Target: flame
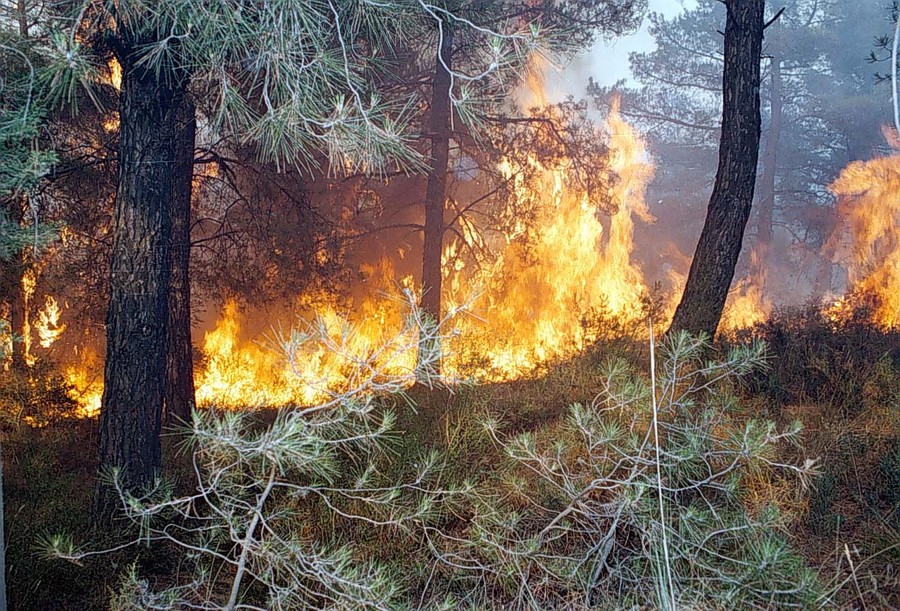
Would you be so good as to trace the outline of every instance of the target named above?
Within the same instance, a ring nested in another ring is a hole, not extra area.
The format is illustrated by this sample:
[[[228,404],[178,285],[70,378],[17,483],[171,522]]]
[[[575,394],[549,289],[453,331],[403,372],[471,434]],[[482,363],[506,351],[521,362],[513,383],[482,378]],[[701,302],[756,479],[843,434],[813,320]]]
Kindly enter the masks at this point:
[[[559,160],[549,167],[525,151],[500,161],[498,170],[511,184],[518,202],[535,202],[533,223],[519,219],[502,235],[466,216],[459,219],[441,255],[445,277],[443,303],[451,313],[475,293],[474,315],[452,321],[458,332],[448,346],[443,366],[447,375],[493,381],[525,377],[554,361],[573,355],[607,330],[642,319],[649,286],[633,258],[635,224],[654,222],[643,197],[654,171],[641,136],[623,120],[615,103],[596,136],[606,140],[610,155],[607,198],[611,203],[612,214],[602,215],[586,190],[570,179],[573,160]],[[285,350],[286,337],[274,331],[260,338],[251,332],[258,312],[243,312],[234,301],[225,303],[216,323],[202,338],[196,379],[198,405],[237,408],[313,404],[352,382],[359,361],[372,362],[385,372],[409,372],[415,369],[414,337],[376,356],[377,349],[401,327],[403,310],[399,301],[384,296],[398,289],[416,291],[412,277],[399,278],[389,258],[359,265],[360,284],[352,296],[302,294],[296,298],[297,309],[309,313],[314,302],[320,317],[299,319],[299,328],[319,328],[319,338],[292,354]],[[851,163],[829,188],[838,198],[842,223],[828,245],[848,265],[848,293],[826,308],[833,320],[845,320],[856,311],[861,295],[869,297],[871,321],[888,329],[900,326],[900,155]],[[773,303],[763,294],[766,278],[759,251],[751,252],[751,273],[731,291],[719,329],[727,332],[751,326],[768,318]],[[64,371],[86,415],[99,412],[102,382],[98,360],[90,365],[69,365]],[[42,347],[49,347],[63,331],[57,302],[49,297],[35,324]],[[536,79],[521,97],[537,105],[546,101]],[[22,281],[29,300],[34,289],[33,274]],[[685,279],[669,269],[675,289]],[[661,317],[671,314],[673,303],[668,303]]]
[[[123,75],[121,65],[115,57],[111,57],[106,64],[106,70],[99,73],[97,77],[98,84],[108,85],[114,88],[116,92],[121,92]],[[105,114],[102,123],[103,129],[108,133],[114,133],[119,131],[120,121],[118,110],[113,110]]]
[[[746,329],[763,322],[769,318],[772,312],[773,305],[770,299],[762,293],[766,282],[767,269],[761,264],[761,257],[759,248],[752,248],[750,255],[751,262],[750,267],[751,273],[737,283],[728,296],[719,325],[720,332],[731,333],[741,329]]]
[[[533,232],[527,251],[513,240],[493,264],[465,279],[454,278],[451,285],[457,293],[449,296],[448,303],[459,303],[467,290],[480,287],[485,293],[484,311],[478,313],[483,322],[469,319],[459,326],[462,339],[478,337],[476,350],[484,364],[467,373],[467,363],[450,361],[450,369],[492,380],[520,377],[551,360],[573,355],[590,340],[584,322],[594,308],[603,304],[611,316],[626,319],[643,316],[640,307],[648,289],[641,273],[631,259],[635,218],[648,223],[654,221],[644,201],[644,191],[653,173],[643,141],[621,117],[616,104],[607,118],[604,131],[611,154],[611,169],[616,178],[608,194],[616,211],[605,226],[586,192],[566,180],[567,163],[547,169],[531,156],[526,161],[540,173],[539,186],[515,183],[518,198],[541,196],[541,216],[528,231]],[[502,161],[501,169],[508,177],[521,176],[511,159]]]
[[[214,330],[206,334],[203,344],[203,352],[206,362],[204,368],[197,377],[197,400],[200,405],[216,404],[225,407],[244,405],[264,406],[290,403],[294,394],[303,395],[302,389],[294,389],[298,381],[287,368],[284,359],[279,359],[273,351],[269,351],[256,344],[242,341],[238,310],[235,302],[228,302]]]
[[[868,313],[873,323],[887,329],[900,329],[900,156],[893,155],[866,161],[856,161],[847,166],[829,188],[839,199],[838,211],[841,222],[830,240],[839,257],[846,259],[849,285],[847,294],[828,311],[832,318],[845,318],[853,303],[864,300],[869,309]]]
[[[106,116],[103,121],[102,125],[104,130],[108,133],[114,133],[118,131],[120,126],[120,120],[119,115],[117,111],[115,111]]]
[[[585,189],[568,178],[573,160],[562,160],[547,168],[528,152],[500,162],[499,171],[512,182],[517,199],[537,202],[538,219],[532,224],[519,223],[507,235],[489,234],[468,217],[459,221],[457,237],[447,242],[442,256],[446,278],[443,300],[449,312],[479,293],[473,308],[475,315],[452,321],[458,331],[448,347],[443,366],[447,375],[501,381],[529,375],[550,361],[571,356],[604,331],[591,327],[644,318],[642,303],[649,290],[632,256],[635,222],[654,222],[643,197],[653,172],[643,140],[621,117],[615,104],[596,136],[606,140],[610,155],[607,197],[614,212],[604,217]],[[292,359],[287,358],[276,331],[255,339],[249,331],[258,313],[242,312],[235,302],[227,302],[213,328],[202,337],[200,363],[195,374],[197,405],[239,408],[315,403],[353,380],[354,362],[372,358],[373,352],[402,327],[402,301],[384,296],[392,292],[417,289],[411,277],[398,278],[389,259],[362,265],[367,293],[344,302],[334,296],[302,295],[296,299],[298,306],[316,302],[319,319],[300,319],[300,326],[317,325],[329,340],[314,342]],[[96,376],[87,376],[82,368],[71,366],[65,372],[70,383],[78,390],[85,413],[96,413],[102,392]],[[413,337],[377,356],[377,366],[387,372],[414,371],[416,359]],[[464,249],[497,253],[477,260],[460,256]],[[526,164],[532,179],[525,181],[520,164]],[[532,96],[543,99],[539,89]]]
[[[21,281],[23,293],[24,317],[22,333],[23,335],[22,340],[24,348],[25,361],[30,366],[35,365],[36,359],[31,350],[32,346],[31,325],[29,314],[29,305],[34,294],[36,286],[37,280],[35,272],[32,267],[28,267],[23,274]]]
[[[121,65],[116,57],[111,57],[107,62],[105,71],[98,74],[97,79],[98,83],[111,86],[117,91],[121,91],[123,73]]]
[[[83,365],[79,366],[70,365],[65,368],[64,373],[66,381],[71,387],[69,396],[79,404],[78,416],[88,418],[99,416],[103,389],[102,376],[102,368],[96,365],[92,367]]]
[[[49,348],[59,337],[64,332],[66,325],[60,323],[61,310],[57,301],[54,297],[48,295],[45,299],[45,305],[38,314],[38,318],[35,322],[35,329],[38,333],[39,343],[42,348]]]
[[[414,371],[416,355],[413,349],[414,339],[410,337],[398,347],[390,347],[373,358],[373,354],[391,340],[394,331],[400,328],[402,306],[396,301],[384,298],[370,297],[362,300],[351,309],[356,313],[352,319],[341,312],[335,302],[319,308],[316,320],[298,320],[300,330],[305,327],[308,335],[323,339],[305,343],[294,351],[286,334],[274,333],[261,341],[246,341],[241,330],[245,319],[234,302],[227,302],[214,330],[205,334],[203,345],[204,364],[196,377],[198,405],[228,408],[244,408],[248,406],[274,407],[293,404],[308,405],[328,398],[330,394],[352,383],[356,362],[371,361],[386,373]],[[376,284],[385,285],[394,278],[393,266],[385,258],[378,267],[370,268]],[[412,278],[404,278],[400,283],[407,288],[411,286]]]

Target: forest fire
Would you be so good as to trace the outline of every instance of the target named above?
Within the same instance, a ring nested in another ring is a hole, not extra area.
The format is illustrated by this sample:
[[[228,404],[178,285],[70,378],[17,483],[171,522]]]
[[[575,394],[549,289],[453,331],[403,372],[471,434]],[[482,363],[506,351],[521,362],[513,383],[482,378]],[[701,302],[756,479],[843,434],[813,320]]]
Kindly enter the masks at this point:
[[[574,355],[597,339],[628,327],[633,332],[651,311],[661,326],[667,323],[685,278],[679,270],[669,270],[671,289],[666,295],[651,295],[651,283],[633,257],[635,224],[655,222],[643,197],[654,171],[641,136],[621,116],[615,103],[595,135],[607,143],[609,154],[607,202],[612,213],[603,216],[585,189],[567,177],[570,159],[546,168],[533,154],[500,161],[499,171],[512,183],[514,198],[536,202],[537,218],[504,234],[491,233],[466,218],[460,221],[461,230],[444,243],[444,302],[447,312],[475,298],[470,313],[450,319],[454,337],[445,345],[444,373],[448,378],[499,381],[528,377],[554,361]],[[374,359],[385,372],[413,371],[416,366],[415,341],[392,346],[373,356],[401,328],[405,302],[396,293],[419,290],[412,276],[399,277],[389,257],[366,266],[364,291],[357,287],[352,298],[335,294],[300,295],[293,301],[304,317],[292,320],[267,320],[267,331],[256,337],[250,330],[260,313],[241,309],[235,301],[226,302],[211,329],[195,340],[198,353],[195,376],[197,404],[232,409],[314,404],[347,384],[354,363]],[[846,225],[831,239],[849,245],[844,256],[849,259],[850,291],[828,310],[833,319],[849,316],[854,294],[878,295],[874,320],[884,328],[900,325],[900,240],[897,235],[898,199],[892,195],[900,184],[900,164],[896,156],[851,164],[830,187],[840,200],[839,211]],[[735,282],[718,329],[726,334],[767,320],[772,308],[771,297],[763,293],[766,271],[755,248],[750,254],[752,274]],[[83,416],[98,414],[102,392],[102,359],[82,346],[61,367]],[[60,304],[48,295],[31,325],[26,353],[33,362],[31,333],[45,350],[66,332]],[[319,340],[305,344],[300,355],[285,355],[283,336],[299,325],[301,332],[317,327]],[[493,254],[474,261],[459,254],[474,245]],[[524,181],[518,163],[527,163],[531,182]],[[34,292],[34,277],[25,277],[27,296]],[[540,88],[533,85],[532,97],[544,103]],[[314,312],[303,304],[318,303]]]
[[[524,184],[515,160],[502,160],[499,171],[513,182],[514,197],[537,199],[538,219],[520,232],[530,232],[523,241],[516,235],[501,235],[485,246],[496,255],[474,263],[456,255],[465,246],[460,240],[483,240],[484,228],[463,224],[467,230],[445,243],[445,309],[449,311],[475,298],[471,315],[461,315],[448,322],[455,328],[443,365],[446,376],[497,381],[527,376],[548,362],[575,354],[604,332],[598,325],[642,319],[649,286],[632,257],[635,222],[653,222],[643,196],[653,171],[642,139],[613,108],[596,137],[605,139],[611,155],[608,197],[613,213],[605,221],[585,190],[567,180],[567,162],[546,168],[533,156],[523,155],[537,181]],[[417,290],[412,277],[399,278],[388,258],[368,267],[365,292],[348,304],[338,295],[298,296],[296,303],[326,303],[300,320],[269,321],[270,332],[251,338],[244,329],[254,312],[242,312],[235,302],[227,302],[214,326],[197,343],[200,356],[195,378],[198,405],[232,408],[314,403],[345,383],[351,360],[366,358],[401,327],[405,300],[392,297],[400,290]],[[83,415],[97,414],[102,392],[102,364],[83,349],[62,366]],[[299,326],[317,325],[334,341],[304,346],[302,358],[288,359],[277,342],[278,330]],[[49,297],[36,322],[41,345],[48,348],[64,331],[56,299]],[[416,357],[413,341],[400,355],[393,349],[383,352],[379,365],[390,370],[414,370]]]
[[[547,168],[534,156],[523,155],[537,181],[524,182],[514,159],[501,160],[500,172],[512,181],[515,198],[537,200],[538,219],[515,230],[528,233],[526,241],[515,235],[500,235],[484,246],[496,255],[474,263],[458,256],[466,240],[485,240],[483,228],[463,223],[464,230],[444,244],[445,280],[443,300],[448,311],[475,298],[471,315],[461,315],[448,322],[455,328],[443,364],[445,376],[486,381],[510,380],[530,375],[554,360],[570,357],[597,339],[647,317],[650,300],[650,284],[632,256],[635,222],[654,222],[643,196],[654,172],[642,138],[621,116],[615,104],[596,136],[605,140],[610,152],[608,199],[612,213],[604,220],[586,191],[566,178],[569,160]],[[299,295],[295,304],[319,303],[315,313],[305,309],[306,319],[269,321],[270,332],[251,338],[244,328],[256,312],[242,312],[235,302],[226,302],[216,323],[197,343],[200,355],[195,375],[197,404],[233,409],[315,403],[346,383],[352,361],[367,358],[402,326],[403,299],[390,297],[401,289],[417,290],[412,277],[398,278],[387,258],[368,268],[366,291],[348,304],[339,295]],[[64,365],[64,373],[84,416],[97,414],[103,389],[101,360],[83,350]],[[744,328],[767,317],[767,306],[752,278],[745,280],[729,299],[721,329]],[[279,330],[317,324],[332,341],[305,345],[302,358],[289,359],[277,340]],[[41,345],[48,347],[64,330],[57,301],[49,296],[38,320]],[[389,371],[414,370],[416,357],[413,341],[401,352],[385,350],[378,365]],[[675,295],[652,296],[663,301],[654,312],[662,325],[672,313]],[[684,278],[676,277],[673,283],[677,293]]]
[[[508,235],[498,244],[488,245],[500,254],[478,266],[459,263],[444,271],[449,275],[444,298],[449,310],[478,294],[473,306],[474,316],[461,316],[451,321],[457,332],[444,364],[447,375],[486,380],[512,379],[528,374],[549,360],[572,355],[592,340],[585,318],[601,303],[609,316],[621,319],[639,317],[648,290],[641,273],[632,260],[634,219],[652,222],[642,196],[652,173],[642,140],[614,109],[604,127],[612,154],[612,171],[616,174],[609,195],[616,209],[606,227],[584,190],[566,185],[565,168],[544,169],[533,156],[527,159],[540,174],[540,217],[531,229],[527,250]],[[323,347],[303,356],[300,372],[288,365],[284,356],[267,346],[241,340],[240,317],[235,304],[227,304],[214,330],[207,333],[203,341],[204,364],[197,375],[198,404],[227,406],[307,404],[320,398],[322,389],[341,384],[346,374],[341,367],[342,362]],[[391,330],[400,329],[403,301],[385,296],[401,286],[412,288],[412,278],[396,279],[389,261],[384,260],[368,280],[368,295],[355,303],[347,319],[333,306],[318,314],[329,334],[338,337],[352,329],[352,339],[341,342],[344,351],[361,357],[383,343]],[[416,366],[414,349],[400,356],[389,352],[390,368],[411,370]],[[450,261],[459,247],[458,238],[445,245],[445,261]],[[512,161],[504,160],[501,170],[514,180],[517,173]],[[517,197],[534,197],[525,184],[515,184]],[[472,228],[469,237],[476,240],[477,228]]]
[[[900,54],[898,3],[632,0],[430,2],[80,2],[18,0],[2,19],[0,122],[0,543],[0,608],[52,608],[482,608],[900,608],[895,564],[900,470]]]
[[[900,195],[900,155],[850,163],[829,188],[839,199],[839,216],[842,221],[832,238],[836,251],[847,267],[849,278],[848,294],[831,307],[830,314],[838,317],[845,316],[856,301],[863,300],[868,302],[872,322],[885,329],[900,328]]]

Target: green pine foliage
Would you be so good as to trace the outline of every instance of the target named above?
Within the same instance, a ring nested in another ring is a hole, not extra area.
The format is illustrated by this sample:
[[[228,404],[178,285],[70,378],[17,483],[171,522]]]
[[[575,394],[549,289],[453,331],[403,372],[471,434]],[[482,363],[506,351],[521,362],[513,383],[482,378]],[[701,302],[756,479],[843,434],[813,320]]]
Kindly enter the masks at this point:
[[[36,52],[32,45],[14,33],[0,30],[0,72],[3,76],[0,82],[0,202],[6,202],[28,193],[49,170],[55,160],[54,153],[45,149],[40,140],[40,130],[46,119],[46,110],[42,102]],[[0,259],[5,259],[28,244],[39,244],[47,240],[48,234],[46,227],[23,229],[15,219],[11,218],[6,205],[0,205]]]
[[[433,50],[433,41],[448,24],[470,31],[483,50],[474,73],[453,72],[458,85],[451,100],[461,116],[467,116],[466,107],[474,101],[473,85],[495,81],[523,68],[526,56],[536,48],[542,36],[539,27],[523,23],[479,28],[444,8],[421,0],[297,2],[291,0],[245,3],[199,0],[166,0],[159,2],[83,0],[74,4],[53,28],[47,73],[55,99],[74,100],[81,89],[90,93],[95,86],[98,68],[115,55],[138,68],[150,68],[163,78],[190,78],[192,91],[201,99],[211,134],[235,138],[240,144],[254,144],[263,160],[317,168],[324,156],[333,172],[374,172],[397,166],[410,170],[423,168],[426,161],[415,148],[412,129],[418,100],[397,92],[398,83],[392,76],[412,48]]]
[[[473,520],[464,537],[435,537],[441,561],[464,569],[456,577],[487,586],[472,595],[471,604],[533,609],[564,608],[772,608],[806,607],[814,602],[820,590],[816,577],[784,536],[785,522],[770,493],[771,504],[751,503],[747,492],[790,477],[804,486],[815,470],[812,460],[799,465],[778,462],[778,446],[799,441],[799,423],[778,431],[773,423],[748,417],[733,393],[736,382],[767,361],[762,344],[738,346],[722,359],[706,361],[709,345],[681,333],[667,338],[654,389],[647,377],[620,360],[609,361],[599,376],[601,391],[591,404],[574,404],[563,424],[538,431],[507,437],[498,421],[486,421],[486,430],[509,461],[485,489],[473,496]],[[656,391],[659,451],[654,440],[652,392]]]

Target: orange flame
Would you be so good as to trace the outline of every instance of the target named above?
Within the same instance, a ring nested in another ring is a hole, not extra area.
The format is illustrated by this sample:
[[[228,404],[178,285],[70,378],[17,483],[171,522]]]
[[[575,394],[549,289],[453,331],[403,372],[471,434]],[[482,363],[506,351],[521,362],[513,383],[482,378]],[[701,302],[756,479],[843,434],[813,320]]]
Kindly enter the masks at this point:
[[[198,405],[231,408],[282,406],[292,404],[309,405],[321,400],[350,383],[354,372],[353,364],[370,358],[374,351],[383,346],[400,326],[401,307],[393,300],[372,296],[359,303],[352,318],[341,314],[336,304],[320,308],[315,321],[297,321],[300,328],[316,325],[321,332],[308,335],[326,337],[327,341],[313,341],[303,344],[300,354],[286,354],[283,338],[273,332],[270,337],[246,342],[241,331],[242,318],[235,303],[227,303],[215,329],[205,335],[203,343],[204,364],[196,377]],[[388,349],[376,363],[387,372],[414,371],[416,354],[413,350],[403,350],[400,354]],[[377,268],[373,267],[374,283],[386,286],[393,280],[393,267],[385,259]],[[411,279],[403,279],[403,285],[410,286]]]
[[[57,301],[53,296],[48,295],[45,299],[45,305],[39,312],[36,320],[34,326],[38,336],[40,346],[45,349],[50,347],[59,337],[65,331],[66,325],[60,323],[61,310]]]
[[[873,300],[870,316],[875,324],[888,329],[900,328],[900,156],[892,156],[851,163],[828,188],[839,198],[839,215],[842,223],[832,237],[832,243],[839,257],[845,259],[848,267],[849,290],[843,301],[835,306],[834,315],[839,316],[841,311],[854,296],[864,296]]]
[[[610,155],[608,198],[615,212],[603,217],[585,190],[568,179],[571,161],[563,160],[547,168],[533,155],[501,160],[499,171],[512,182],[516,197],[538,202],[536,218],[532,226],[519,225],[510,236],[491,235],[469,218],[460,219],[457,236],[446,243],[443,258],[445,277],[443,301],[450,312],[475,294],[474,315],[452,321],[459,333],[450,343],[443,367],[448,376],[500,380],[527,376],[552,361],[574,355],[604,331],[591,328],[591,316],[597,316],[597,325],[620,324],[642,320],[649,286],[632,257],[636,222],[654,223],[643,196],[654,171],[644,143],[634,129],[623,120],[615,103],[596,136],[606,140]],[[399,288],[414,289],[412,278],[398,278],[389,259],[365,264],[367,295],[356,296],[349,307],[336,296],[298,295],[297,304],[326,303],[317,322],[299,321],[300,326],[318,324],[344,353],[336,356],[324,342],[313,342],[291,361],[274,345],[276,332],[258,339],[248,333],[254,312],[242,312],[234,302],[226,303],[214,328],[205,334],[200,345],[201,357],[195,378],[198,405],[237,408],[314,403],[352,381],[354,361],[369,359],[375,349],[401,328],[402,304],[383,295]],[[732,293],[723,325],[726,330],[747,325],[766,317],[769,306],[752,278]],[[70,382],[78,389],[85,412],[97,413],[102,389],[96,378],[83,374],[83,368],[71,367],[65,371]],[[415,349],[386,353],[378,365],[389,371],[412,371],[416,365]],[[494,252],[474,265],[458,254],[466,247]],[[519,164],[526,164],[537,182],[525,182]],[[539,85],[532,83],[531,100],[544,102]],[[527,248],[518,238],[527,232]]]
[[[737,282],[728,296],[718,328],[720,332],[728,333],[751,327],[768,319],[772,312],[772,301],[763,294],[767,271],[759,262],[760,254],[758,249],[754,248],[750,254],[751,263],[750,267],[752,271],[750,275]]]
[[[526,161],[541,172],[541,215],[532,228],[532,244],[527,253],[514,242],[508,245],[493,265],[482,268],[470,277],[453,277],[454,294],[448,296],[448,303],[459,303],[466,290],[484,290],[482,322],[467,320],[460,326],[462,341],[478,336],[476,349],[484,363],[477,371],[466,371],[466,364],[450,361],[450,369],[492,379],[514,378],[526,374],[547,361],[572,355],[584,346],[585,339],[585,316],[598,305],[604,304],[611,315],[621,318],[641,316],[640,305],[648,290],[641,273],[631,259],[635,217],[647,223],[653,220],[644,201],[644,191],[652,175],[644,144],[633,129],[622,120],[616,105],[606,120],[605,131],[612,158],[611,168],[618,180],[613,181],[609,195],[616,210],[606,226],[585,191],[567,184],[565,163],[555,169],[543,168],[533,156]],[[511,160],[504,160],[502,169],[509,177],[517,174]],[[517,182],[516,191],[532,188]],[[536,194],[521,191],[519,197],[531,197]],[[454,272],[465,276],[465,269]]]
[[[533,156],[522,155],[525,161],[502,160],[499,170],[513,180],[518,197],[539,198],[539,217],[532,227],[520,226],[519,231],[530,231],[527,250],[512,235],[496,239],[499,243],[484,244],[482,231],[468,219],[462,219],[459,236],[447,243],[444,255],[446,279],[444,301],[450,311],[476,293],[481,295],[475,303],[475,315],[454,321],[459,333],[450,346],[443,366],[448,375],[495,380],[522,377],[551,360],[573,355],[592,339],[584,321],[599,306],[605,307],[608,316],[621,320],[634,320],[643,316],[641,304],[649,289],[632,257],[635,221],[654,222],[644,201],[644,192],[653,172],[643,140],[621,117],[616,104],[596,136],[607,140],[611,158],[609,197],[616,212],[604,220],[585,190],[567,181],[568,161],[545,167]],[[356,299],[351,308],[341,309],[336,298],[320,314],[319,323],[345,353],[337,357],[321,342],[305,349],[302,356],[289,363],[284,354],[272,349],[273,340],[248,338],[244,332],[249,314],[242,314],[234,303],[227,303],[214,329],[205,334],[202,343],[202,362],[195,376],[198,405],[232,408],[314,403],[347,382],[355,358],[365,358],[400,327],[403,306],[397,301],[383,296],[400,286],[413,290],[412,278],[397,279],[389,260],[367,266],[367,296]],[[99,407],[100,385],[80,368],[71,367],[65,371],[70,383],[77,387],[85,413],[95,413]],[[498,255],[476,267],[455,256],[464,245],[459,240],[492,248]],[[414,348],[386,355],[380,365],[392,371],[414,370],[416,356]],[[526,163],[538,176],[537,186],[519,181],[516,163]],[[321,297],[300,296],[297,303],[329,302]]]

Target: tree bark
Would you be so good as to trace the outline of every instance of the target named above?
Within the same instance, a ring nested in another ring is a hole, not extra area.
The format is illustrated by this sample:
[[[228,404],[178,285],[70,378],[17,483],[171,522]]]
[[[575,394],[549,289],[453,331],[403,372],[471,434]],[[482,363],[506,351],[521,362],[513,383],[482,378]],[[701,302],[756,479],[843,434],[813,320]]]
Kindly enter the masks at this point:
[[[726,0],[727,18],[725,34],[725,61],[723,75],[723,116],[717,176],[707,212],[707,216],[690,269],[683,296],[676,310],[670,330],[684,330],[694,334],[713,335],[718,326],[741,248],[744,233],[751,209],[757,170],[761,124],[760,111],[760,62],[764,25],[765,0]]]
[[[6,572],[5,553],[5,506],[3,492],[2,445],[0,443],[0,611],[7,611],[6,581],[5,570]]]
[[[443,24],[443,36],[435,61],[435,75],[431,103],[431,166],[427,180],[425,208],[421,311],[436,323],[441,320],[442,264],[444,224],[444,215],[449,157],[451,107],[450,98],[453,38],[452,26],[447,23]],[[420,363],[423,350],[440,350],[439,346],[430,345],[426,342],[419,347]],[[431,373],[440,373],[439,361]]]
[[[23,282],[24,277],[29,265],[29,255],[26,248],[20,248],[5,260],[0,260],[0,271],[3,275],[0,279],[0,286],[3,294],[0,296],[8,305],[10,332],[13,338],[11,349],[11,368],[18,371],[24,370],[27,366],[25,337],[27,320],[27,302]],[[27,202],[21,197],[10,197],[3,200],[2,205],[11,220],[21,226],[24,221],[27,206]]]
[[[23,285],[23,280],[26,269],[25,252],[19,251],[13,255],[9,265],[10,274],[9,285],[10,292],[9,301],[10,328],[13,338],[11,354],[11,369],[22,372],[27,366],[26,343],[25,337],[27,318],[27,302]]]
[[[778,151],[781,133],[783,110],[781,70],[781,60],[774,56],[771,61],[771,81],[770,122],[766,137],[766,146],[763,158],[763,171],[760,183],[761,196],[759,200],[759,207],[757,223],[757,256],[755,262],[756,269],[751,273],[763,283],[766,277],[765,270],[769,270],[769,266],[773,237],[773,224],[776,194],[776,178],[778,166]]]
[[[166,373],[166,387],[164,405],[164,418],[167,425],[175,425],[181,422],[188,422],[195,405],[195,396],[191,336],[190,282],[189,269],[192,180],[196,129],[195,108],[184,92],[180,92],[184,100],[179,102],[175,139],[175,163],[172,194],[170,202],[172,235],[170,291],[168,301],[169,312]]]
[[[109,305],[107,317],[107,345],[99,436],[99,462],[101,474],[116,469],[124,490],[137,492],[153,483],[161,466],[160,433],[165,384],[171,233],[170,199],[172,194],[175,153],[178,79],[173,75],[159,74],[135,65],[132,54],[125,52],[118,57],[123,69],[120,109],[119,180],[115,203]],[[109,524],[120,506],[118,494],[106,478],[100,477],[92,519],[95,525]]]
[[[19,33],[22,38],[28,38],[29,36],[28,18],[26,0],[17,0],[16,5],[16,17]]]

